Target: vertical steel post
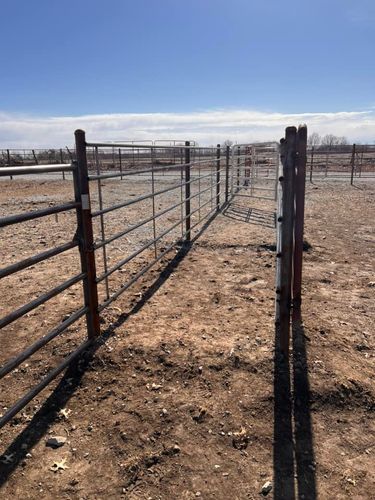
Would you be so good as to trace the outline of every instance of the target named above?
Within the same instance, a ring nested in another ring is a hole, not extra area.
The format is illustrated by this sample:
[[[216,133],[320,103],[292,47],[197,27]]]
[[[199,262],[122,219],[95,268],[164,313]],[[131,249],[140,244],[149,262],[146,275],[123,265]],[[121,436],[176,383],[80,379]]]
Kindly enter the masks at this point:
[[[314,154],[314,146],[312,146],[311,153],[310,171],[310,183],[312,183],[313,175],[313,170]]]
[[[279,174],[279,205],[277,221],[277,241],[276,284],[276,310],[275,319],[276,327],[279,331],[280,347],[285,356],[289,354],[290,331],[290,316],[292,301],[293,248],[294,226],[294,204],[295,200],[294,193],[295,162],[296,150],[296,127],[288,127],[285,134],[285,138],[280,141],[281,172]]]
[[[237,156],[238,154],[237,163],[237,188],[236,192],[240,191],[239,190],[240,180],[240,164],[241,146],[239,146],[238,149]]]
[[[101,180],[102,179],[98,178],[97,183],[98,194],[99,204],[99,209],[103,211],[103,204],[102,187]],[[104,243],[102,247],[102,251],[104,268],[106,274],[108,270],[108,264],[106,244]],[[105,236],[105,226],[104,215],[100,213],[100,217],[101,237],[102,241],[105,241],[106,237]],[[98,147],[96,146],[94,150],[95,152],[95,160],[96,172],[99,177],[100,171],[99,156]],[[110,294],[109,289],[109,283],[108,276],[106,276],[105,279],[106,294],[106,298],[109,299]]]
[[[220,208],[220,193],[221,189],[220,176],[220,170],[221,164],[220,166],[221,159],[220,161],[221,153],[221,148],[220,144],[217,144],[216,159],[217,157],[216,166],[216,211],[219,212]]]
[[[122,159],[121,148],[118,149],[119,159],[119,164],[120,172],[121,176],[120,179],[123,180],[122,169]]]
[[[353,185],[354,172],[355,166],[355,160],[356,144],[353,144],[352,148],[351,165],[351,179],[350,184]]]
[[[183,199],[184,195],[184,169],[182,166],[180,169],[180,179],[181,183],[180,194],[180,205],[181,225],[181,237],[183,240],[184,234],[184,203]],[[182,148],[179,148],[179,150],[180,164],[183,165],[184,161],[183,157]]]
[[[230,147],[228,144],[226,147],[225,159],[226,157],[225,164],[225,173],[226,171],[225,178],[225,202],[227,205],[229,198],[229,173],[230,153]]]
[[[86,316],[88,335],[90,339],[94,338],[100,335],[100,323],[98,309],[98,295],[96,279],[96,269],[93,234],[90,200],[86,147],[85,132],[81,130],[76,130],[75,133],[77,171],[75,169],[75,193],[76,201],[81,202],[81,207],[77,210],[78,226],[77,233],[79,240],[79,245],[82,271],[87,274],[83,281],[85,305],[89,308]]]
[[[198,215],[199,223],[201,220],[201,162],[202,153],[200,149],[199,148],[198,153],[196,149],[195,154],[198,154]]]
[[[153,220],[152,218],[153,227],[154,249],[154,254],[156,259],[157,257],[157,252],[156,231],[156,221],[155,216],[156,212],[155,201],[155,178],[154,174],[155,156],[155,152],[154,148],[151,148],[151,172],[152,194],[152,212]]]
[[[11,161],[10,152],[8,148],[7,151],[7,160],[8,166],[11,166]],[[10,176],[11,181],[13,178],[13,176]]]
[[[186,235],[185,237],[188,242],[191,240],[191,234],[190,230],[191,224],[190,214],[191,210],[190,198],[191,194],[190,175],[191,168],[190,165],[191,159],[190,142],[186,140],[185,145],[185,203],[185,217],[186,217],[185,221]]]
[[[295,196],[295,214],[294,237],[294,255],[293,278],[293,320],[301,320],[301,305],[302,297],[301,293],[302,281],[303,243],[304,222],[305,202],[306,163],[307,135],[307,126],[300,126],[297,133],[296,156]]]
[[[60,153],[60,162],[62,165],[63,161],[63,153],[61,147],[59,151]],[[62,175],[64,181],[65,179],[65,173],[63,170]]]

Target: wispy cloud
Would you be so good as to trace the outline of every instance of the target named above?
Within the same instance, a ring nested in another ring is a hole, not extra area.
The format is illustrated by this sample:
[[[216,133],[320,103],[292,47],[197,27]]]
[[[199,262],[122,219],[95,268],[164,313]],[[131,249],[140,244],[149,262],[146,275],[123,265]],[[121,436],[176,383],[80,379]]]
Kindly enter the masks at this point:
[[[74,129],[81,128],[85,130],[89,141],[176,139],[180,140],[193,139],[202,144],[214,144],[229,139],[240,142],[247,142],[261,140],[279,140],[286,126],[306,123],[310,132],[329,133],[347,136],[349,140],[373,143],[375,139],[375,110],[371,109],[367,111],[349,112],[334,112],[288,114],[247,110],[210,110],[201,112],[181,113],[117,114],[107,114],[76,116],[44,117],[30,116],[0,112],[0,148],[60,147],[73,144]]]

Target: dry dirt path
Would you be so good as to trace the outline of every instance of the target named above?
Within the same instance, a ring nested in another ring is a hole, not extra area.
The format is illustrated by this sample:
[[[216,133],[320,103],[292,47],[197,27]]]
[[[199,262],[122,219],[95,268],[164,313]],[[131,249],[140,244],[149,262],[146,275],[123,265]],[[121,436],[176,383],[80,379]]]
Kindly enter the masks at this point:
[[[162,265],[122,297],[105,314],[102,328],[107,332],[103,344],[75,373],[68,373],[55,395],[40,412],[44,397],[38,397],[37,406],[30,405],[20,418],[1,432],[0,453],[14,454],[1,470],[2,498],[133,499],[259,499],[261,486],[268,480],[274,485],[267,498],[294,498],[293,489],[299,487],[300,498],[343,499],[369,499],[374,491],[374,342],[375,307],[374,296],[374,214],[375,185],[366,184],[361,191],[336,183],[307,187],[306,238],[311,247],[305,254],[304,302],[304,333],[297,346],[300,358],[294,362],[294,387],[289,394],[281,364],[274,362],[274,230],[259,224],[259,217],[235,221],[224,214],[217,217],[182,260],[161,275]],[[68,438],[58,450],[45,447],[46,438],[57,435]],[[61,470],[52,472],[53,463],[60,464]],[[288,441],[293,433],[294,444],[288,448]]]

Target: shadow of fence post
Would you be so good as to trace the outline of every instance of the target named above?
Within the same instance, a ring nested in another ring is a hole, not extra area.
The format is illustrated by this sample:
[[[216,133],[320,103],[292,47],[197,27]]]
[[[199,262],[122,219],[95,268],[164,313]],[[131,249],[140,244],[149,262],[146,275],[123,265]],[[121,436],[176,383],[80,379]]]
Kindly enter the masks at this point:
[[[274,387],[274,453],[273,457],[274,475],[274,500],[292,500],[299,498],[306,500],[316,500],[315,463],[314,459],[313,438],[310,409],[310,396],[306,347],[301,315],[301,296],[304,214],[306,171],[306,157],[307,131],[306,126],[300,126],[297,132],[296,127],[288,127],[280,145],[281,169],[279,176],[277,227],[276,311],[275,322]],[[289,352],[291,320],[292,320],[292,365],[290,359]]]

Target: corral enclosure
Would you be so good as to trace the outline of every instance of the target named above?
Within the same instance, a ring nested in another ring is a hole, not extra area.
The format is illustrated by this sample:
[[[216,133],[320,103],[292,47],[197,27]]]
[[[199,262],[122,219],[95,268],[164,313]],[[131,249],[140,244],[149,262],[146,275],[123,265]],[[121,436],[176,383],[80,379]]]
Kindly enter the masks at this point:
[[[66,375],[60,396],[68,416],[60,413],[59,398],[52,399],[47,415],[37,415],[45,400],[41,395],[13,420],[12,427],[3,431],[5,455],[15,454],[6,465],[11,469],[24,458],[20,442],[12,446],[11,439],[26,427],[24,451],[36,447],[38,466],[31,457],[25,466],[31,472],[33,495],[78,495],[81,489],[89,495],[102,495],[105,479],[114,484],[108,495],[147,498],[195,497],[214,498],[219,490],[226,499],[235,488],[237,498],[254,498],[263,482],[275,475],[274,498],[283,498],[284,474],[290,487],[294,473],[278,430],[272,446],[272,410],[287,413],[287,405],[278,406],[272,395],[273,332],[276,156],[269,155],[272,145],[265,145],[268,161],[260,161],[254,170],[246,161],[254,152],[235,147],[229,161],[230,173],[226,184],[227,152],[226,148],[196,148],[191,159],[185,157],[186,149],[131,148],[131,154],[108,145],[89,147],[88,158],[100,310],[103,306],[102,329],[105,333],[102,346],[90,362],[90,368],[76,379]],[[336,282],[326,267],[326,251],[335,263],[331,246],[325,246],[319,220],[328,223],[326,209],[337,210],[329,233],[341,256],[337,230],[342,230],[340,204],[333,204],[344,195],[356,214],[363,207],[373,207],[373,181],[361,179],[359,189],[327,183],[316,189],[309,187],[307,239],[312,246],[307,255],[308,277],[311,290],[305,284],[310,307],[307,337],[336,345],[335,317],[325,299],[328,293],[337,309],[341,301],[323,287],[333,283],[340,289],[340,273]],[[2,280],[2,317],[31,299],[80,272],[78,248],[73,247],[45,262],[38,263]],[[2,229],[2,268],[71,239],[76,229],[76,215],[73,209],[22,224],[22,231],[15,233],[13,225]],[[64,319],[83,304],[82,286],[79,282],[2,331],[1,365]],[[75,199],[70,171],[63,182],[60,174],[43,174],[2,181],[2,216],[60,205]],[[68,327],[63,336],[56,338],[46,354],[41,351],[3,380],[1,395],[3,411],[86,338],[83,318]],[[325,416],[316,430],[319,440],[330,403],[339,397],[346,369],[331,359],[329,368],[321,358],[318,344],[312,370],[318,387],[316,401]],[[366,378],[371,374],[370,365],[343,393],[359,420],[370,426],[367,414],[374,400]],[[359,344],[371,347],[366,331],[373,318],[370,260],[363,268],[356,284],[369,317],[358,323],[355,332]],[[34,423],[39,421],[69,435],[69,444],[46,455]],[[308,456],[296,463],[301,474],[299,489],[306,493],[316,486],[315,460],[308,433],[303,437]],[[364,217],[356,231],[357,242],[351,241],[352,221],[346,221],[350,234],[342,240],[353,248],[353,259],[347,262],[355,267],[359,245],[372,245],[371,222]],[[62,470],[54,484],[46,484],[42,476],[55,459],[66,459],[71,470]],[[345,495],[350,491],[352,477],[333,465],[330,473]],[[7,495],[12,487],[24,491],[18,469],[8,481],[2,481]],[[111,464],[110,481],[93,450],[98,442],[104,461]],[[175,164],[192,162],[190,192],[186,197],[186,171]],[[187,231],[192,240],[199,230],[202,234],[191,249],[181,249]],[[350,354],[355,367],[369,351],[355,348]],[[359,474],[363,496],[367,492],[366,459]],[[333,400],[323,394],[320,384],[332,382]],[[110,299],[134,282],[134,287],[113,304]],[[186,198],[190,203],[190,228],[186,228]],[[226,204],[209,228],[204,224]],[[319,330],[332,329],[332,338],[325,339]],[[326,313],[317,320],[317,301]],[[319,479],[320,488],[326,488],[323,471]],[[73,485],[74,469],[78,471],[79,482]],[[341,341],[343,349],[352,349],[345,339]],[[241,187],[230,204],[224,203]],[[355,453],[345,443],[345,453]],[[329,467],[325,457],[321,458],[324,467]]]

